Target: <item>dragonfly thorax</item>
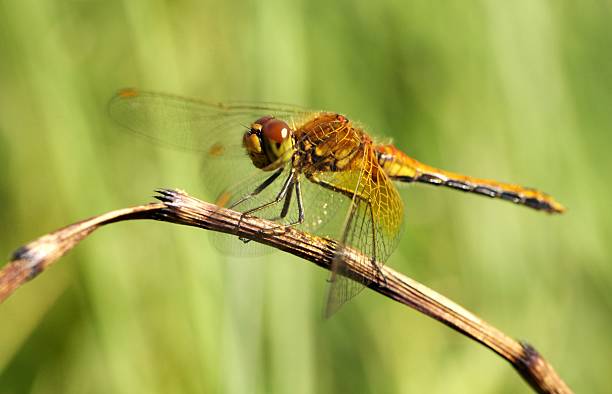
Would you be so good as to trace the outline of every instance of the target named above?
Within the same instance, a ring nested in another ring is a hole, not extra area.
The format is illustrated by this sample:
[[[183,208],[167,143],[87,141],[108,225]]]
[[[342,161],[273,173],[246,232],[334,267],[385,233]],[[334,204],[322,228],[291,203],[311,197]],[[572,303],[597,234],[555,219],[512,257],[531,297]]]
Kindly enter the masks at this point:
[[[251,160],[256,167],[265,170],[272,170],[277,168],[289,160],[294,149],[293,132],[286,122],[271,116],[265,116],[252,123],[250,129],[243,135],[243,145],[247,152]]]

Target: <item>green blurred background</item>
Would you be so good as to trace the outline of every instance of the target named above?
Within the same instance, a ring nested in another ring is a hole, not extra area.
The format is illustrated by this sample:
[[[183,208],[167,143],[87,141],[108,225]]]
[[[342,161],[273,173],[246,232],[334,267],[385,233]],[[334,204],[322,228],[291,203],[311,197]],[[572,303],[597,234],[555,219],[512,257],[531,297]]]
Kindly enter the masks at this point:
[[[408,217],[404,238],[388,264],[453,299],[512,336],[534,344],[578,393],[610,392],[612,365],[611,158],[612,138],[612,3],[594,0],[442,1],[331,2],[327,1],[169,1],[7,0],[0,2],[0,220],[0,253],[7,258],[16,247],[49,231],[97,213],[149,201],[154,187],[179,187],[201,196],[203,180],[196,156],[162,149],[118,130],[105,115],[106,102],[118,87],[133,86],[216,100],[237,99],[287,102],[343,112],[369,125],[374,135],[392,137],[399,147],[424,162],[452,170],[535,186],[551,193],[570,208],[564,216],[551,216],[501,202],[421,185],[405,189]],[[285,393],[361,392],[450,393],[513,393],[530,391],[512,368],[493,353],[419,313],[366,290],[327,322],[321,318],[327,272],[281,253],[258,259],[230,258],[216,253],[204,231],[155,222],[133,222],[113,225],[94,234],[55,266],[0,305],[0,393],[165,393],[172,392]]]

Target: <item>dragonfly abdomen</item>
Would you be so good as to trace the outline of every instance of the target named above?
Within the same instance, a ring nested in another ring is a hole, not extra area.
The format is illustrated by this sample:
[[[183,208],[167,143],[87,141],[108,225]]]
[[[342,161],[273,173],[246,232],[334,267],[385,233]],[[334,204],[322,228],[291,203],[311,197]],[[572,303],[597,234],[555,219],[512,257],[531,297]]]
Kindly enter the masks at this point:
[[[391,145],[376,146],[376,153],[380,165],[393,180],[401,182],[417,182],[448,187],[453,189],[508,201],[534,209],[554,213],[561,213],[566,209],[548,195],[537,190],[513,184],[499,182],[492,180],[476,178],[439,169],[423,164],[408,156]]]

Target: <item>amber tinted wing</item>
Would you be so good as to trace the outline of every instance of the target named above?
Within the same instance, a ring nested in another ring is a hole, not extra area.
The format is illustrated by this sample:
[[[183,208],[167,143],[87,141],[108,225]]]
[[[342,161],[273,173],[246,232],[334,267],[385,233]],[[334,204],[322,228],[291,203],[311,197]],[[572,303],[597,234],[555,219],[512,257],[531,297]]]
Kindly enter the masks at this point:
[[[348,278],[351,276],[344,261],[344,246],[355,249],[363,254],[361,264],[371,277],[384,282],[380,269],[396,247],[401,233],[403,214],[403,203],[396,188],[376,161],[370,144],[366,144],[362,146],[363,157],[360,168],[334,173],[321,174],[322,179],[343,189],[353,189],[354,192],[348,208],[339,240],[340,244],[333,262],[325,314],[328,317],[338,310],[342,305],[356,295],[372,281],[360,277],[358,280]]]

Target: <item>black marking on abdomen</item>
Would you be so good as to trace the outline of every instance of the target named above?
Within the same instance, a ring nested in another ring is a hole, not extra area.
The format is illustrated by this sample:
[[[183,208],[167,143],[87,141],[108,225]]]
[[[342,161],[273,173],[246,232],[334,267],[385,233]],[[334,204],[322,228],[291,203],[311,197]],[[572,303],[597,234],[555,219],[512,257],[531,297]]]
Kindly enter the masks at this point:
[[[500,194],[500,198],[504,200],[510,201],[516,203],[520,203],[522,199],[521,198],[518,194],[511,192],[503,192]]]
[[[544,201],[534,198],[528,198],[524,199],[523,204],[531,208],[538,210],[553,211],[552,207],[548,202]]]
[[[416,180],[412,177],[406,176],[391,176],[390,178],[394,181],[408,183],[414,182]]]
[[[511,192],[502,192],[499,196],[503,199],[512,202],[516,204],[523,205],[536,210],[542,210],[550,212],[553,212],[554,210],[549,202],[532,197],[528,198],[523,197],[515,193]]]
[[[478,194],[494,198],[499,196],[499,192],[487,187],[481,186],[476,186],[472,191]]]
[[[473,190],[473,186],[463,182],[452,180],[447,180],[444,184],[449,187],[458,190],[468,192],[472,190]]]
[[[444,180],[436,176],[428,174],[422,174],[418,176],[417,181],[427,183],[438,186],[444,184]]]

